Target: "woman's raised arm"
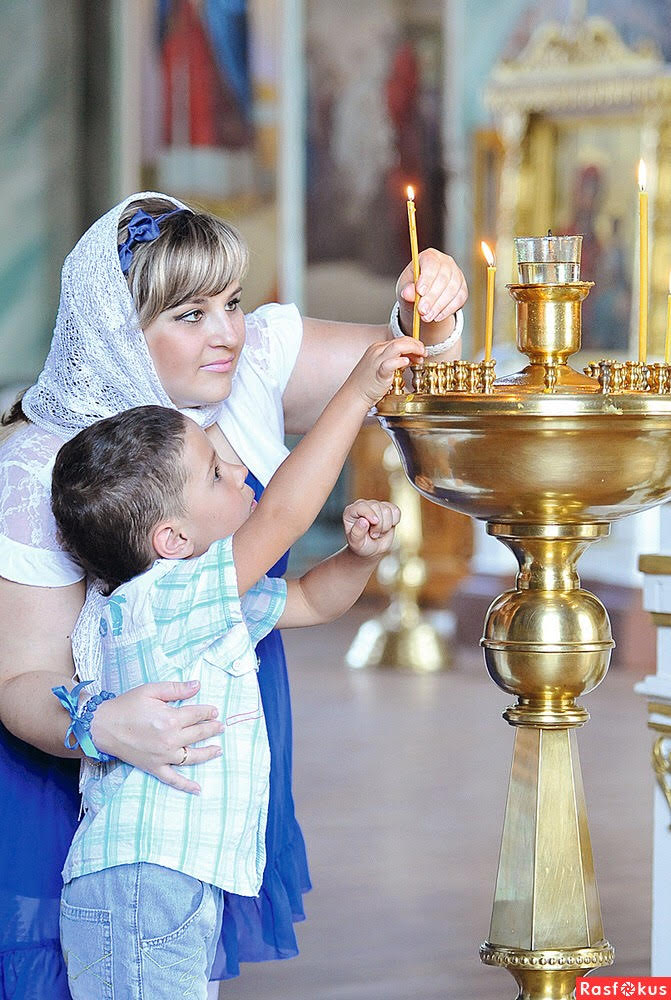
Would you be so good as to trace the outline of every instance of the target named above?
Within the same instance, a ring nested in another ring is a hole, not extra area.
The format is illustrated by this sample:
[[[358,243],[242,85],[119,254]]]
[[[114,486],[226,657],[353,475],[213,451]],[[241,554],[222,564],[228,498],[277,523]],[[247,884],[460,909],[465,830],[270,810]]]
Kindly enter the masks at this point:
[[[70,637],[84,599],[84,583],[48,588],[23,585],[0,578],[0,720],[9,731],[26,742],[54,756],[67,757],[74,753],[63,746],[70,717],[51,692],[51,688],[63,684],[69,688],[74,670]],[[169,784],[187,791],[198,791],[196,783],[183,778],[172,766],[182,761],[183,747],[210,738],[223,731],[212,705],[185,705],[177,709],[169,705],[170,701],[189,699],[197,693],[198,685],[168,683],[141,686],[101,705],[95,713],[93,736],[98,748],[154,775]],[[204,747],[190,750],[189,764],[198,763],[218,755],[218,747]]]
[[[303,434],[310,429],[326,404],[339,388],[370,345],[389,338],[391,334],[388,326],[332,322],[306,318],[303,322],[303,339],[296,363],[283,397],[286,433]],[[468,293],[464,276],[452,258],[434,249],[421,251],[418,287],[420,294],[421,338],[428,345],[442,343],[454,330],[455,314],[465,303]],[[407,334],[411,332],[415,287],[412,276],[412,265],[408,264],[397,281],[396,294],[400,310],[400,325]],[[458,342],[446,352],[430,359],[444,361],[459,357],[461,348]],[[342,294],[345,298],[348,293],[344,286]]]

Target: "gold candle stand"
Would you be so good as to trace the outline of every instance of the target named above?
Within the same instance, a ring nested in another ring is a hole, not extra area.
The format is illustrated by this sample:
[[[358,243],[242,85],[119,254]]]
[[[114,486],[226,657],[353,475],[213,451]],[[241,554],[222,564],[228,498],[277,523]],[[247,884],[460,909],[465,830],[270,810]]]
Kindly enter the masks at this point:
[[[353,669],[379,667],[408,670],[418,673],[433,673],[447,669],[452,663],[447,640],[421,612],[418,602],[420,591],[426,580],[426,567],[421,555],[423,537],[420,498],[405,477],[396,449],[390,443],[384,452],[383,465],[388,475],[390,498],[402,511],[402,518],[396,530],[394,548],[381,562],[377,572],[378,580],[390,594],[390,604],[381,615],[363,623],[346,654],[346,664]]]
[[[607,611],[598,599],[580,587],[576,561],[589,545],[608,534],[612,521],[665,501],[671,496],[671,402],[668,367],[598,362],[582,374],[569,367],[567,359],[581,347],[581,305],[592,284],[573,280],[564,284],[516,284],[508,287],[516,304],[518,345],[530,361],[525,369],[474,391],[469,385],[467,362],[456,362],[432,381],[428,364],[408,393],[400,386],[378,404],[378,418],[395,443],[411,484],[428,499],[487,522],[488,532],[513,550],[519,565],[515,587],[494,600],[487,614],[482,642],[487,670],[497,685],[517,699],[503,714],[516,733],[489,937],[479,950],[483,963],[508,968],[518,984],[520,1000],[569,1000],[577,977],[613,961],[613,949],[604,936],[575,733],[589,718],[577,699],[595,688],[606,675],[613,643]]]

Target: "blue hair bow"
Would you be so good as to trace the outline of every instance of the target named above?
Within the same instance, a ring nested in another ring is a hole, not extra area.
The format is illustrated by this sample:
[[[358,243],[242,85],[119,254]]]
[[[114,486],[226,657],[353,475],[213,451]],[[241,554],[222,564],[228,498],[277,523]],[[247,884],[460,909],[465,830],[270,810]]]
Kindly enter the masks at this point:
[[[133,251],[131,247],[135,244],[143,242],[151,242],[160,235],[159,223],[166,218],[185,209],[177,208],[154,218],[143,210],[138,210],[131,219],[128,225],[128,237],[118,248],[119,257],[122,273],[127,276],[133,258]]]

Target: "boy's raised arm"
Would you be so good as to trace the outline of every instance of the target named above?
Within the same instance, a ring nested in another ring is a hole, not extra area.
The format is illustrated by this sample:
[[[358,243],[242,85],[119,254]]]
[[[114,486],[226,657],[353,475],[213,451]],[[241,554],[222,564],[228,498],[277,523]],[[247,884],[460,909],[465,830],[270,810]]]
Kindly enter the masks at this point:
[[[373,345],[365,353],[345,383],[328,404],[312,429],[300,442],[275,473],[252,516],[234,533],[233,550],[240,594],[245,593],[313,523],[335,483],[368,411],[390,388],[395,370],[406,367],[411,359],[423,356],[425,346],[419,341],[407,337]]]

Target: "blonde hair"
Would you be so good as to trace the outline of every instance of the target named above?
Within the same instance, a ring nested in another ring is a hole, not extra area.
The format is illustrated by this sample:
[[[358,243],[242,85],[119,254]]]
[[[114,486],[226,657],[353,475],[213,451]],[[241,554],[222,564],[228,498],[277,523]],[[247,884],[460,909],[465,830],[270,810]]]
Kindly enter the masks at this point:
[[[160,223],[160,235],[153,241],[133,245],[133,260],[126,278],[143,330],[162,312],[192,298],[217,294],[234,282],[243,280],[248,266],[248,249],[236,229],[210,213],[187,210],[170,216]],[[175,204],[167,199],[153,197],[135,201],[128,205],[120,217],[118,233],[119,246],[127,239],[128,224],[139,208],[154,217],[175,210]]]

